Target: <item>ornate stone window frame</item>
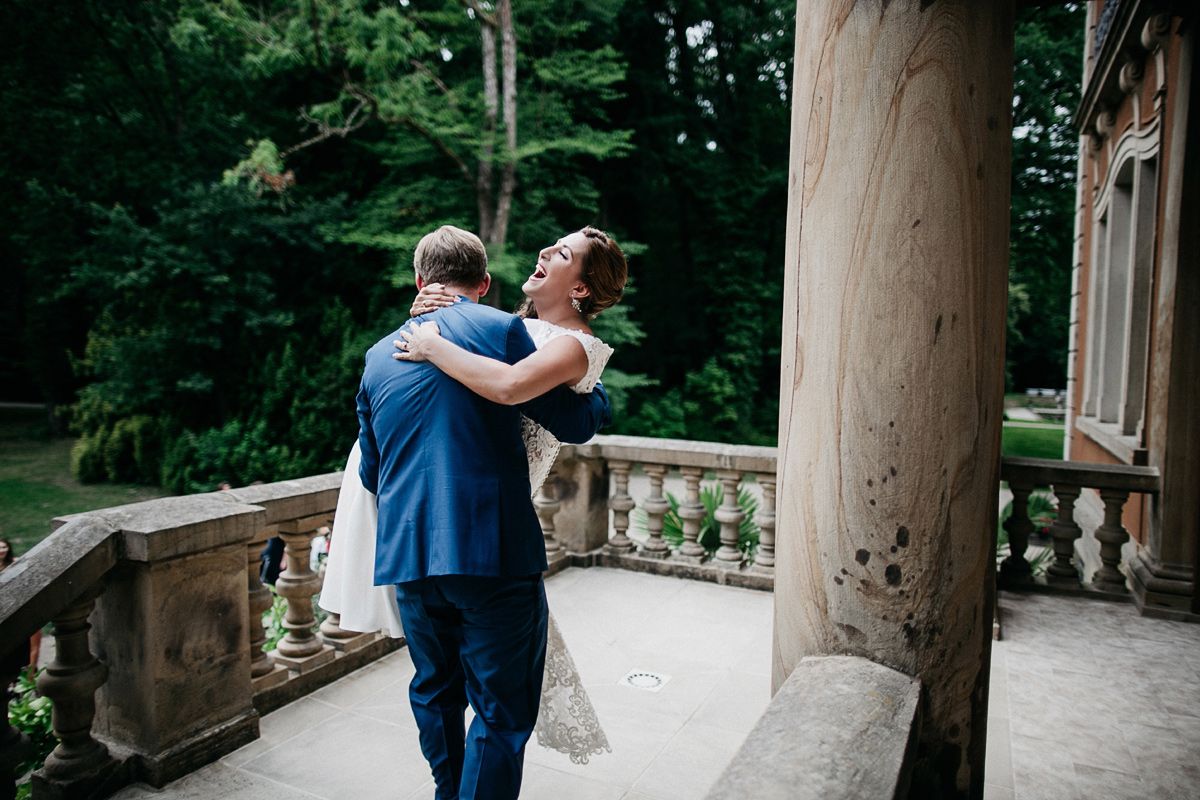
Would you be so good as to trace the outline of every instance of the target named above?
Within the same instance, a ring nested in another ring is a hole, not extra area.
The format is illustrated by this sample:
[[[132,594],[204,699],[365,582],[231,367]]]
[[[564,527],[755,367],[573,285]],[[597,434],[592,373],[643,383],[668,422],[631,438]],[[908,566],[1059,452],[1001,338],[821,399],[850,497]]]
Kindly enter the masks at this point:
[[[1115,145],[1107,173],[1094,202],[1092,249],[1090,255],[1087,344],[1084,374],[1084,402],[1074,426],[1126,464],[1146,464],[1144,433],[1156,212],[1158,189],[1159,128],[1157,116],[1144,128],[1127,132]]]

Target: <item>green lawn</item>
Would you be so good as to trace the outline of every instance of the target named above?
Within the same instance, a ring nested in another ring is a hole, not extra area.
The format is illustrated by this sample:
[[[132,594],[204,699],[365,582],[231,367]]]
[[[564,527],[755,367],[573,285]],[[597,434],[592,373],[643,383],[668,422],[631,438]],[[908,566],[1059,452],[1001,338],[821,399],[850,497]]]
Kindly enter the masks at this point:
[[[1062,425],[1017,425],[1004,423],[1002,437],[1002,453],[1006,456],[1019,456],[1055,459],[1062,459],[1064,429]]]
[[[50,533],[49,521],[56,516],[145,500],[166,494],[156,487],[105,484],[85,485],[73,479],[70,470],[70,453],[74,439],[51,437],[43,411],[0,407],[0,538],[11,539],[19,556]]]

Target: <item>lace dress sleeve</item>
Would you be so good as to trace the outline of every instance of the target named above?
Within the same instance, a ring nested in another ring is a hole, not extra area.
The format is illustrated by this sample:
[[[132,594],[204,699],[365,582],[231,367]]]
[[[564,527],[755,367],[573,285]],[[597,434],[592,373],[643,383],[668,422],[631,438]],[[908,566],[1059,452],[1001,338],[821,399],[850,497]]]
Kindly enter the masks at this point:
[[[614,350],[595,336],[579,331],[563,328],[538,320],[526,320],[527,328],[537,347],[541,348],[548,341],[561,335],[570,335],[576,338],[583,347],[588,359],[588,369],[583,378],[570,388],[580,394],[592,391]],[[536,495],[549,473],[557,457],[561,444],[550,432],[528,418],[523,418],[523,437],[525,442],[529,465],[531,494]]]

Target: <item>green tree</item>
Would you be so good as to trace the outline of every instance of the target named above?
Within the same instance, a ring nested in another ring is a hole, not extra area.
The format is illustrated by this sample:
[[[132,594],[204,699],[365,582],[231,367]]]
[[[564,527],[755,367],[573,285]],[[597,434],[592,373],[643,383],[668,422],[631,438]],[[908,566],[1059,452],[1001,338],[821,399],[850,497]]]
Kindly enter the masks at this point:
[[[1070,120],[1079,103],[1084,25],[1082,4],[1024,6],[1018,15],[1014,48],[1013,164],[1010,248],[1010,306],[1007,360],[1010,388],[1065,386],[1078,136]]]
[[[774,443],[777,423],[783,253],[795,4],[781,0],[751,4],[731,4],[700,0],[660,0],[626,7],[617,42],[629,64],[625,103],[616,124],[633,128],[636,150],[610,172],[604,188],[606,214],[647,246],[638,275],[638,309],[654,310],[639,316],[652,346],[643,348],[629,366],[658,382],[617,425],[624,432],[725,441]]]

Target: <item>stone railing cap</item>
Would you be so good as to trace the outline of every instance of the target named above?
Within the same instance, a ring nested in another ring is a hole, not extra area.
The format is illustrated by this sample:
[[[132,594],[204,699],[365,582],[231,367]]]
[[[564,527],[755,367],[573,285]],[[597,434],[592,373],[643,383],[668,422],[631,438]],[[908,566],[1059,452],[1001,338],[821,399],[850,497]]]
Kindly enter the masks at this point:
[[[751,445],[737,445],[709,442],[617,435],[595,436],[590,442],[575,447],[574,454],[584,457],[601,457],[612,460],[622,460],[638,463],[654,463],[672,466],[688,466],[709,469],[726,469],[744,472],[772,473],[776,470],[777,448]]]
[[[850,656],[804,657],[777,693],[740,750],[708,795],[708,800],[841,800],[894,797],[903,784],[917,717],[921,681],[866,659]]]
[[[1118,489],[1132,492],[1155,493],[1159,491],[1160,473],[1155,467],[1106,464],[1021,457],[1004,457],[1001,463],[1001,479],[1011,482],[1022,479],[1036,487],[1057,484],[1098,489]]]
[[[120,557],[132,561],[155,561],[202,551],[229,544],[246,542],[265,525],[265,511],[260,507],[214,498],[210,495],[193,495],[178,497],[169,497],[57,518],[52,523],[57,527],[84,517],[100,519],[120,534],[121,548]]]
[[[117,530],[99,517],[82,515],[65,524],[0,573],[0,642],[16,642],[25,639],[101,580],[118,560]]]
[[[269,526],[285,520],[298,519],[331,512],[335,509],[342,479],[342,472],[336,472],[277,482],[248,486],[205,495],[223,500],[262,507],[266,511],[265,523]]]

